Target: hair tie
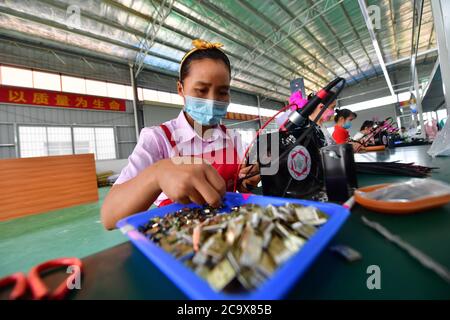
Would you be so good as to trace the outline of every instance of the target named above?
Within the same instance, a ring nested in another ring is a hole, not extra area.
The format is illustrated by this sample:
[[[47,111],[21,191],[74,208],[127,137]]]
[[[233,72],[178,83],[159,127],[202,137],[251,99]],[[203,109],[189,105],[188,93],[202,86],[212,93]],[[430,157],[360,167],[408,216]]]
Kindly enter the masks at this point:
[[[202,39],[195,39],[191,42],[194,47],[194,48],[187,52],[183,57],[180,62],[179,71],[179,75],[181,79],[181,69],[184,62],[187,58],[189,56],[193,53],[199,50],[216,49],[222,50],[221,49],[224,45],[221,43],[217,42],[213,43]]]

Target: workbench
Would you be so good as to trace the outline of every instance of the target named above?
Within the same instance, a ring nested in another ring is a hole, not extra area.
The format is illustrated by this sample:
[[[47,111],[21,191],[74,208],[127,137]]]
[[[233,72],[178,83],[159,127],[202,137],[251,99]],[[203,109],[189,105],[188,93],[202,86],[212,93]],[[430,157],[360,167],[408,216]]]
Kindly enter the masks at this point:
[[[388,215],[372,212],[355,205],[348,220],[329,245],[340,244],[347,245],[361,253],[363,259],[351,263],[329,250],[324,250],[307,272],[294,287],[286,298],[291,299],[450,299],[450,285],[435,274],[421,265],[406,253],[361,222],[362,215],[379,223],[395,234],[424,252],[443,265],[450,269],[450,205],[426,212],[404,216]],[[128,242],[83,259],[84,267],[82,289],[71,296],[76,299],[186,299],[185,295],[135,247]],[[432,159],[426,152],[430,146],[414,146],[357,155],[356,161],[391,161],[398,160],[441,168],[433,173],[433,178],[450,183],[450,158],[446,157]],[[358,175],[359,186],[405,180],[405,177],[376,175]],[[369,290],[366,283],[369,276],[366,269],[371,265],[379,266],[381,273],[381,289]]]

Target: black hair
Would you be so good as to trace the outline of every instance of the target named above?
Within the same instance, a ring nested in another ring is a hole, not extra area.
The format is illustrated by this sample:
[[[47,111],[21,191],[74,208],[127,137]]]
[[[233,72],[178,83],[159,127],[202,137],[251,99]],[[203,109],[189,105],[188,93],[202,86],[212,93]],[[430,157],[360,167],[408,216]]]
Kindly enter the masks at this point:
[[[356,118],[357,116],[357,114],[348,109],[337,109],[336,112],[336,116],[335,114],[334,121],[337,123],[339,119],[339,118],[343,117],[345,119],[353,115],[353,118]]]
[[[374,123],[374,121],[369,120],[365,120],[362,125],[360,129],[360,131],[362,131],[367,128],[373,127]]]
[[[400,128],[405,130],[407,129],[403,126]]]
[[[222,61],[228,69],[231,77],[231,65],[229,59],[225,53],[221,50],[216,48],[212,48],[210,49],[206,49],[198,50],[190,54],[183,62],[181,66],[180,73],[180,83],[188,76],[190,69],[191,63],[196,60],[206,59],[210,59]]]

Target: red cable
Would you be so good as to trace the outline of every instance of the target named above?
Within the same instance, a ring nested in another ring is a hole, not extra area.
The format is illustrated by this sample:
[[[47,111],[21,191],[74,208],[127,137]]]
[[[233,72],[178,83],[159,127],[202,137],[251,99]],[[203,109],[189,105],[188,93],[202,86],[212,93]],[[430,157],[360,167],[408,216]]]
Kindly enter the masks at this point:
[[[250,149],[253,145],[257,138],[259,136],[263,129],[265,129],[270,122],[278,115],[282,112],[291,107],[295,105],[298,109],[298,106],[295,104],[291,104],[287,105],[282,108],[267,121],[266,121],[256,134],[256,135],[245,151],[243,159],[243,162],[240,163],[235,177],[234,184],[233,192],[236,192],[237,187],[237,183],[239,172],[241,169],[242,165],[246,158]]]

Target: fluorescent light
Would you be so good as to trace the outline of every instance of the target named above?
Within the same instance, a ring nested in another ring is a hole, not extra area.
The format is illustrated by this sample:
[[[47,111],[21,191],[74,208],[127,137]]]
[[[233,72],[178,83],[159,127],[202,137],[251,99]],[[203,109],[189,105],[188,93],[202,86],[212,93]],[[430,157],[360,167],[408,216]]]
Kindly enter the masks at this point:
[[[366,5],[365,0],[358,0],[360,8],[371,38],[373,46],[375,50],[376,55],[381,67],[386,81],[391,94],[393,98],[395,95],[391,81],[382,55],[374,29],[373,30],[372,20],[369,15],[367,6]]]
[[[230,104],[227,111],[230,112],[245,114],[258,116],[259,115],[266,117],[270,117],[276,114],[277,110],[275,110],[264,108],[260,108],[260,113],[258,113],[258,108],[256,107],[246,105],[231,103]]]
[[[375,99],[365,101],[349,105],[344,106],[342,107],[350,110],[354,112],[365,110],[382,106],[397,103],[397,101],[404,101],[409,100],[410,96],[410,92],[402,92],[404,93],[400,93],[395,96],[391,96],[391,95]]]

